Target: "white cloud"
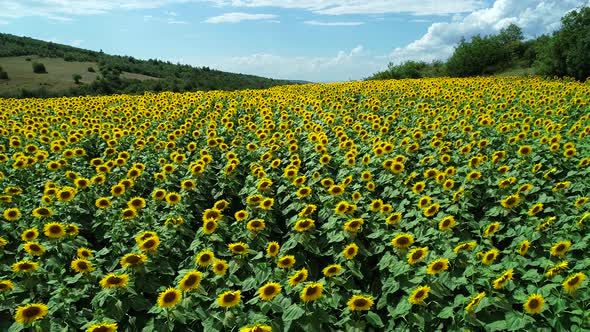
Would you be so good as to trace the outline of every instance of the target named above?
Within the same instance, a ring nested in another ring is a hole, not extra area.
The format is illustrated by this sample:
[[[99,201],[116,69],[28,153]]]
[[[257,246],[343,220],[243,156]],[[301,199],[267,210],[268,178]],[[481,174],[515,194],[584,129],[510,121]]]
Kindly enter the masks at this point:
[[[10,24],[10,22],[2,20],[0,20],[0,25],[6,25]]]
[[[348,51],[340,51],[333,56],[288,56],[265,53],[261,53],[244,56],[239,56],[222,59],[212,66],[223,70],[251,74],[275,78],[305,80],[317,82],[340,81],[362,79],[379,68],[380,63],[375,61],[364,49],[363,45],[359,45]]]
[[[437,59],[443,60],[449,57],[454,51],[454,47],[462,37],[469,38],[478,34],[485,35],[494,34],[513,22],[522,28],[525,37],[534,37],[545,33],[549,33],[559,28],[560,24],[560,18],[567,12],[585,4],[590,4],[590,0],[496,0],[491,7],[477,10],[463,16],[457,15],[453,16],[450,22],[439,22],[431,24],[426,33],[420,38],[403,47],[396,48],[387,56],[393,63],[399,63],[409,60],[416,60],[431,61]]]
[[[32,16],[69,16],[102,14],[121,9],[153,9],[175,4],[188,3],[211,3],[220,7],[247,8],[268,8],[299,9],[325,15],[371,14],[408,13],[418,15],[444,15],[469,12],[482,7],[484,0],[423,0],[419,1],[413,0],[86,0],[82,1],[76,0],[1,0],[0,5],[0,17],[9,17],[14,18]]]
[[[423,0],[419,1],[413,0],[207,0],[220,6],[243,7],[272,7],[294,9],[301,9],[313,12],[317,14],[332,15],[373,14],[402,13],[409,13],[417,15],[444,15],[458,13],[469,12],[474,10],[483,6],[483,0]]]
[[[68,44],[76,47],[77,47],[81,45],[83,42],[83,40],[79,39],[75,39],[77,40],[73,40]]]
[[[208,18],[205,22],[208,23],[216,23],[214,24],[223,23],[237,23],[243,21],[264,20],[268,20],[273,19],[277,17],[277,15],[271,14],[253,14],[237,12],[233,12],[231,13],[226,13],[222,15]]]
[[[313,21],[304,21],[303,23],[308,25],[327,26],[358,26],[364,24],[364,22],[329,22],[317,21],[311,20]]]
[[[170,20],[166,23],[171,24],[177,24],[181,25],[188,24],[188,22],[180,20]]]

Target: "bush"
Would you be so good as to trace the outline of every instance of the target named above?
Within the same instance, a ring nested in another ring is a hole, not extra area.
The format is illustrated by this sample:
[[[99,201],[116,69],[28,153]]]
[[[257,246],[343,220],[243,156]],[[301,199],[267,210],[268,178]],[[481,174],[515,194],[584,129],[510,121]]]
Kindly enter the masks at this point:
[[[82,77],[81,75],[76,73],[77,74],[73,74],[72,77],[74,81],[76,84],[80,84],[81,82],[79,81],[83,78]]]
[[[35,61],[32,65],[34,74],[35,73],[47,73],[46,69],[44,65],[44,64],[36,62]]]
[[[31,58],[29,57],[28,56],[25,60],[29,62],[31,61]]]
[[[87,71],[89,72],[93,72],[94,74],[95,70],[93,67],[88,67]]]
[[[6,73],[0,65],[0,79],[8,79],[8,76],[7,71]]]

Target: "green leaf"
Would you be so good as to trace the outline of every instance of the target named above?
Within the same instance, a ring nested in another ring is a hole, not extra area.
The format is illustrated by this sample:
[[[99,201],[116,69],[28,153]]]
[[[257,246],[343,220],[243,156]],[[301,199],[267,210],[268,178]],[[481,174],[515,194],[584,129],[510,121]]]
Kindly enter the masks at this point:
[[[498,331],[502,331],[506,330],[507,326],[506,321],[504,320],[499,320],[501,321],[496,321],[492,323],[488,324],[487,323],[487,328],[488,328],[490,332]]]
[[[444,319],[448,318],[453,317],[454,314],[453,307],[446,307],[436,316],[439,318]]]
[[[372,325],[378,327],[384,327],[384,324],[381,319],[379,315],[371,311],[368,311],[366,317],[367,321]]]
[[[391,309],[391,307],[388,307],[388,310],[392,320],[398,317],[406,315],[410,310],[412,306],[412,304],[405,298],[401,298],[399,303],[398,304],[395,308],[396,309]]]
[[[304,309],[303,309],[296,304],[293,304],[287,308],[283,313],[282,318],[282,320],[286,322],[288,321],[292,321],[300,318],[305,313]]]

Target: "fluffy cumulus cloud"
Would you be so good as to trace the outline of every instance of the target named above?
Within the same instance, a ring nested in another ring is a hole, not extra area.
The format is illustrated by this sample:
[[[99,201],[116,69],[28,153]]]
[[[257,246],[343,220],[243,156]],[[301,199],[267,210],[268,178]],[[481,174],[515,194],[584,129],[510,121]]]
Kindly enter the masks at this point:
[[[265,20],[269,20],[273,19],[277,17],[277,15],[271,14],[254,14],[238,12],[234,12],[230,13],[226,13],[222,15],[208,18],[205,22],[208,23],[236,23],[244,21]]]
[[[380,63],[367,54],[362,45],[359,45],[347,51],[342,50],[331,56],[319,57],[278,55],[265,53],[260,53],[247,56],[239,56],[222,59],[215,67],[224,70],[277,78],[296,79],[317,82],[341,81],[358,79],[368,75],[366,73],[378,69]]]
[[[484,35],[495,34],[513,22],[522,28],[525,36],[530,38],[554,31],[560,27],[560,18],[567,12],[585,4],[590,4],[589,0],[496,0],[491,7],[476,10],[464,16],[454,16],[450,22],[440,22],[431,24],[426,33],[420,38],[405,46],[394,49],[387,57],[394,63],[400,63],[407,60],[420,60],[429,61],[437,59],[443,60],[447,58],[453,53],[454,47],[462,37],[469,38],[475,35]]]

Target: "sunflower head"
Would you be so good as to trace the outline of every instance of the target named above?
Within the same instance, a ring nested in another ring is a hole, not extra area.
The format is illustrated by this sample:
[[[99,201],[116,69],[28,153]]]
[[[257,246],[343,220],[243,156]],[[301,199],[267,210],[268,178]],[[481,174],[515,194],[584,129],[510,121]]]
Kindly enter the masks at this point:
[[[430,286],[420,286],[413,291],[408,300],[410,303],[415,304],[419,304],[424,302],[424,301],[428,296],[430,290]]]
[[[312,283],[307,285],[306,285],[301,292],[300,297],[302,301],[307,302],[315,301],[321,297],[323,292],[323,284],[321,283]]]
[[[342,270],[342,269],[341,265],[337,264],[332,264],[323,269],[322,271],[325,276],[329,278],[340,274]]]
[[[373,306],[374,302],[372,297],[370,296],[364,296],[354,295],[348,300],[347,305],[350,311],[368,311]]]
[[[275,282],[269,282],[262,286],[259,290],[259,296],[261,300],[265,301],[269,301],[276,297],[276,296],[280,294],[282,288],[280,284]]]
[[[157,301],[158,306],[161,308],[171,308],[175,306],[180,302],[182,298],[182,294],[181,291],[170,287],[164,291],[159,294]]]
[[[127,286],[129,279],[129,275],[127,274],[116,274],[112,273],[107,275],[101,279],[100,284],[101,288],[123,288]]]
[[[93,271],[95,269],[92,267],[92,263],[88,260],[80,258],[77,258],[71,262],[71,267],[75,272],[80,273],[88,273]]]
[[[16,310],[15,316],[14,317],[15,321],[21,324],[26,325],[30,324],[45,317],[48,312],[48,306],[44,304],[40,303],[33,304],[27,304],[23,306],[19,306]]]
[[[221,307],[228,309],[235,306],[239,304],[241,300],[241,292],[242,291],[239,290],[235,291],[228,291],[218,295],[217,304]]]
[[[94,324],[89,327],[85,332],[116,332],[118,328],[118,327],[117,323],[102,323],[98,324]]]
[[[296,261],[294,256],[292,255],[287,255],[279,258],[277,262],[277,267],[281,268],[282,269],[286,269],[290,268],[294,265]]]
[[[200,284],[202,280],[202,273],[196,270],[193,270],[186,273],[179,283],[179,286],[180,290],[186,292],[191,291],[199,287]]]
[[[218,259],[216,260],[215,260],[212,267],[213,271],[216,275],[225,275],[226,272],[229,267],[229,266],[226,260],[222,260]]]
[[[392,239],[391,244],[396,248],[401,249],[405,249],[412,245],[414,242],[414,237],[410,234],[400,234],[398,235]]]
[[[197,257],[196,261],[198,265],[202,267],[206,267],[210,265],[213,261],[215,257],[214,253],[212,251],[208,250],[202,250],[197,256]]]
[[[44,225],[44,234],[48,237],[53,239],[57,239],[62,237],[66,234],[64,225],[60,223],[55,222],[51,222]]]
[[[544,301],[545,303],[543,296],[539,294],[533,294],[529,296],[527,300],[523,305],[524,310],[529,314],[534,315],[532,314],[537,314],[541,312],[544,306]]]

